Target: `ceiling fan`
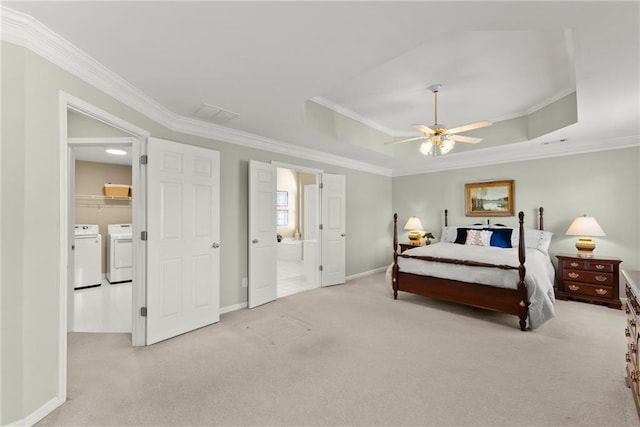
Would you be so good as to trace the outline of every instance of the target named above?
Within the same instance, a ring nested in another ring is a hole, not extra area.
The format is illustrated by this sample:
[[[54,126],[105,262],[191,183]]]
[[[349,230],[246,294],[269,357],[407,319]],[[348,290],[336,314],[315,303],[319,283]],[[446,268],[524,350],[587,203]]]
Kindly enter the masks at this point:
[[[438,123],[438,94],[441,84],[436,84],[427,88],[434,93],[435,106],[434,123],[431,127],[421,124],[412,125],[413,127],[423,133],[422,136],[387,142],[384,144],[391,145],[420,140],[425,140],[420,147],[420,152],[425,155],[435,156],[448,153],[454,146],[456,142],[470,143],[474,144],[482,141],[482,138],[471,137],[456,134],[492,125],[491,121],[480,121],[459,126],[448,130],[445,125]]]

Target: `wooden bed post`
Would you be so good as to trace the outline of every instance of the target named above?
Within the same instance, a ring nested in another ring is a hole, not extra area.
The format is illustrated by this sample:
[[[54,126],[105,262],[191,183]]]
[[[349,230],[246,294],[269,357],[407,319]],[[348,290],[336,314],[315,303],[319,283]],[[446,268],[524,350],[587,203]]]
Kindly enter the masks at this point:
[[[444,223],[445,227],[448,226],[448,209],[445,209],[444,212]]]
[[[526,269],[525,266],[525,256],[526,252],[524,224],[524,214],[521,210],[518,215],[519,219],[519,244],[518,249],[519,265],[518,269],[519,273],[519,280],[517,288],[518,290],[518,295],[520,299],[519,305],[520,307],[519,322],[521,331],[525,331],[526,327],[526,322],[528,315],[528,308],[529,304],[528,300],[527,289],[525,282]]]
[[[544,220],[543,215],[544,209],[545,208],[541,207],[539,209],[539,230],[544,230]]]
[[[397,285],[399,267],[398,266],[398,246],[397,223],[397,217],[398,217],[397,213],[394,213],[394,222],[393,245],[394,251],[393,255],[392,278],[392,285],[394,297],[397,301],[398,289],[398,283]]]

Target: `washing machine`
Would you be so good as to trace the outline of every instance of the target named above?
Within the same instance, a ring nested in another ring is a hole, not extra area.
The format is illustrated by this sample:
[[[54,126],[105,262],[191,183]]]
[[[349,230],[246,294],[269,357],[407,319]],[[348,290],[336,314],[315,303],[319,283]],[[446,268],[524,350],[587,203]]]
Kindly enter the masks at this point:
[[[74,289],[82,289],[101,285],[101,262],[102,258],[101,254],[102,244],[99,228],[97,224],[76,224],[74,228]]]
[[[112,284],[132,281],[133,250],[132,245],[132,229],[131,224],[108,224],[107,255],[107,271],[106,276],[108,281]]]

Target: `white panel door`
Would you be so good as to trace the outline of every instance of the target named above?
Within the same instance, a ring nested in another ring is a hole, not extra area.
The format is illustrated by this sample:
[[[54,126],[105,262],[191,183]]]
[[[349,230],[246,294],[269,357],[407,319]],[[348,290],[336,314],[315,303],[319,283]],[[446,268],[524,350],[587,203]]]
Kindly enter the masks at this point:
[[[252,308],[277,299],[277,277],[276,270],[277,266],[276,251],[277,234],[276,227],[276,167],[270,164],[251,160],[249,164],[248,231],[249,264],[248,269],[248,307]]]
[[[346,197],[345,184],[345,176],[324,173],[322,177],[321,202],[321,215],[323,228],[321,232],[322,238],[321,251],[322,277],[321,282],[322,286],[327,286],[344,283],[346,274],[346,252],[345,201]]]
[[[219,318],[219,250],[219,199],[220,195],[219,176],[219,152],[207,149],[154,138],[149,138],[147,174],[148,179],[147,206],[148,225],[147,290],[147,345],[217,322]]]

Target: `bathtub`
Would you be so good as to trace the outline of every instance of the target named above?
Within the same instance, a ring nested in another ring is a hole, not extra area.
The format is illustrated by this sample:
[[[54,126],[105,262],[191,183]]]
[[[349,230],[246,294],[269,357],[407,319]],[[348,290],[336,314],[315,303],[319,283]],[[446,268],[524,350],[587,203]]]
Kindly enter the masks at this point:
[[[294,261],[302,261],[302,240],[295,240],[291,238],[284,238],[282,241],[277,243],[277,259],[281,260]]]

